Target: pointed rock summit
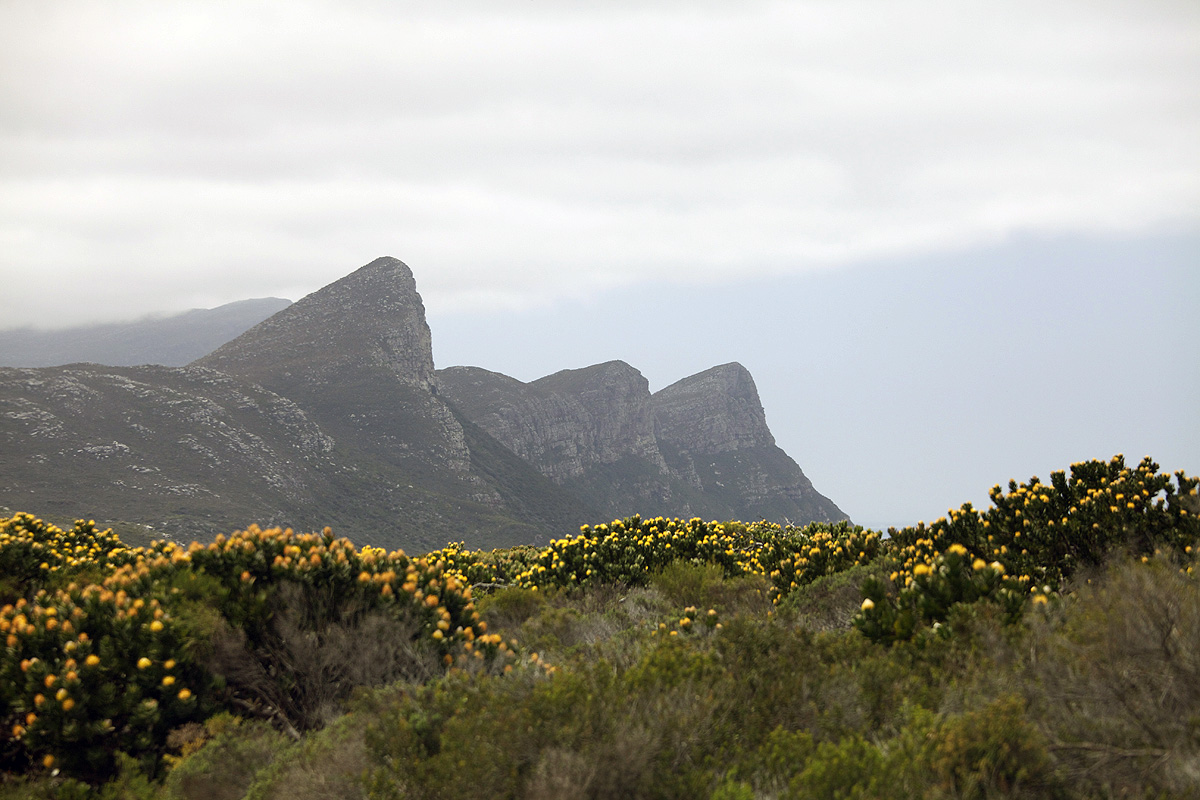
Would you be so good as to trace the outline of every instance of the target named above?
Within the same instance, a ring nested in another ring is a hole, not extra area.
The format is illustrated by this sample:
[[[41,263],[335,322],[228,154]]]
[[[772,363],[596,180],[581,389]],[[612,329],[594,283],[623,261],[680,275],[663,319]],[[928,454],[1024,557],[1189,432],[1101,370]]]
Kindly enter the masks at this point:
[[[414,529],[437,545],[454,538],[469,539],[482,532],[490,543],[544,541],[550,532],[578,525],[581,504],[458,415],[434,393],[431,336],[411,269],[396,258],[382,257],[304,298],[194,364],[248,380],[296,401],[335,441],[334,453],[355,467],[334,480],[344,488],[331,507],[351,506],[356,516],[396,520],[392,524]]]
[[[752,375],[737,362],[721,365],[681,380],[655,393],[652,399],[657,439],[671,470],[691,491],[698,514],[720,518],[786,520],[799,524],[810,521],[832,522],[848,518],[834,503],[816,491],[797,463],[774,443]]]
[[[717,453],[749,448],[775,446],[775,441],[767,425],[764,410],[751,374],[741,364],[734,362],[718,366],[681,380],[654,394],[654,415],[657,434],[689,453]]]
[[[247,378],[277,391],[299,385],[307,386],[383,372],[404,384],[429,388],[433,370],[431,336],[413,274],[407,265],[393,257],[380,257],[339,280],[307,296],[194,363]]]

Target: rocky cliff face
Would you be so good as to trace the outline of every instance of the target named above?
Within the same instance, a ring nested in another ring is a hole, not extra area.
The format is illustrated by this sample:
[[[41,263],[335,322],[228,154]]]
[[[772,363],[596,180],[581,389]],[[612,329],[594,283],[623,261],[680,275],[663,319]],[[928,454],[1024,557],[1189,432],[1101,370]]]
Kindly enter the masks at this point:
[[[498,450],[464,428],[463,420],[434,393],[431,334],[411,269],[395,258],[382,257],[299,301],[195,363],[255,382],[294,400],[337,441],[337,452],[362,467],[357,494],[365,496],[363,485],[371,486],[379,504],[397,518],[418,521],[429,535],[471,539],[489,525],[503,525],[506,538],[544,539],[581,513],[577,502],[516,459],[497,465]]]
[[[396,258],[382,257],[295,303],[194,364],[246,379],[295,399],[330,426],[340,441],[397,459],[427,461],[469,479],[470,457],[461,425],[447,407],[431,393],[433,363],[430,331],[411,270]],[[488,501],[499,504],[499,498],[487,496]]]
[[[472,367],[453,367],[436,373],[438,391],[466,416],[549,479],[567,489],[608,518],[628,515],[639,510],[672,507],[671,477],[655,437],[648,381],[635,369],[624,362],[613,361],[581,369],[562,371],[527,384],[504,375]]]
[[[657,436],[686,452],[696,454],[714,454],[774,445],[775,441],[767,425],[764,411],[753,379],[748,371],[737,362],[715,367],[683,379],[655,393],[653,397],[653,414]]]
[[[767,425],[765,414],[752,377],[742,365],[730,362],[671,384],[653,395],[653,408],[657,437],[672,474],[694,492],[696,507],[729,512],[730,519],[764,519],[795,522],[846,520],[846,515],[831,501],[818,493],[793,459],[778,447]]]
[[[636,513],[728,519],[769,519],[799,522],[845,519],[839,508],[816,492],[798,466],[776,446],[750,373],[738,364],[722,365],[685,379],[651,396],[645,378],[634,368],[618,360],[578,370],[568,370],[528,383],[479,368],[454,367],[435,373],[439,392],[474,422],[553,481],[584,497],[611,517]]]
[[[665,475],[667,469],[656,443],[648,382],[636,369],[618,360],[578,370],[565,370],[527,384],[500,374],[472,367],[453,367],[436,373],[440,392],[509,449],[538,468],[541,473],[560,483],[583,477],[595,465],[612,464],[629,457],[641,458]]]
[[[403,384],[428,389],[433,371],[431,334],[425,318],[425,310],[411,270],[397,258],[381,257],[284,309],[212,353],[198,360],[196,364],[252,379],[267,386],[310,386],[362,374],[373,376],[388,375]]]

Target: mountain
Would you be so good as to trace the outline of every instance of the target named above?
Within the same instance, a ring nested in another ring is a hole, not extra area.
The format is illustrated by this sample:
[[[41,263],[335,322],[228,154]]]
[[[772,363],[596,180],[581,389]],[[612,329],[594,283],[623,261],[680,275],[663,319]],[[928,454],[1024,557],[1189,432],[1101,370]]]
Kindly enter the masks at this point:
[[[737,363],[715,367],[651,394],[646,379],[633,367],[619,360],[582,369],[562,371],[529,383],[474,367],[454,367],[437,372],[438,391],[458,409],[547,477],[589,501],[610,516],[621,516],[636,508],[640,513],[720,519],[767,519],[803,522],[847,519],[837,506],[814,490],[798,465],[774,443],[751,374]]]
[[[671,478],[656,439],[648,383],[638,371],[624,362],[614,361],[582,369],[565,370],[527,384],[501,374],[473,367],[453,367],[436,372],[436,389],[451,405],[546,477],[600,510],[606,520],[635,513],[689,514],[691,508],[685,504],[674,503]]]
[[[581,515],[592,511],[457,415],[434,393],[431,335],[411,270],[398,259],[383,257],[304,298],[193,364],[248,381],[293,400],[336,441],[335,452],[356,466],[332,501],[351,510],[339,519],[361,531],[364,519],[399,521],[439,546],[449,539],[486,540],[494,546],[541,541],[577,526]]]
[[[528,384],[480,368],[460,367],[435,372],[429,327],[412,272],[400,261],[385,256],[283,309],[186,367],[104,367],[88,364],[0,371],[0,505],[50,514],[145,523],[175,538],[206,537],[254,522],[314,530],[329,524],[358,543],[425,550],[458,540],[478,548],[540,542],[575,531],[580,524],[634,513],[796,521],[845,518],[832,503],[816,494],[796,464],[774,445],[750,375],[738,365],[720,366],[651,395],[639,371],[620,361],[560,372]]]
[[[175,315],[124,323],[101,324],[47,331],[28,328],[0,331],[0,366],[23,367],[55,366],[83,362],[124,366],[148,364],[183,366],[206,354],[289,305],[290,301],[277,298],[265,298],[234,302],[211,309],[196,309]]]
[[[767,425],[764,411],[751,375],[742,365],[730,362],[674,383],[653,395],[652,402],[657,439],[670,471],[688,486],[699,516],[721,518],[748,519],[790,520],[794,522],[847,520],[846,515],[831,501],[818,493],[795,461],[777,446]]]
[[[333,441],[295,403],[268,391],[210,370],[160,367],[112,367],[79,365],[36,369],[0,369],[0,505],[54,516],[134,521],[147,524],[173,538],[205,537],[255,521],[267,523],[321,519],[316,499],[329,494],[330,479],[349,468],[335,458]]]

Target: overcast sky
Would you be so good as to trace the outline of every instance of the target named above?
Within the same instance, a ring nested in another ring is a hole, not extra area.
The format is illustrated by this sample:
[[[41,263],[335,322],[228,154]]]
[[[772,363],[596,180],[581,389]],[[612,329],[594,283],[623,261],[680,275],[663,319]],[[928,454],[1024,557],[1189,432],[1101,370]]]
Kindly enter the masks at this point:
[[[1177,416],[1130,443],[1169,441],[1191,471],[1200,471],[1196,308],[1200,295],[1200,2],[1175,2],[612,2],[80,2],[0,0],[0,282],[6,299],[2,327],[71,325],[273,295],[295,299],[386,253],[410,264],[429,311],[440,365],[466,360],[523,377],[587,363],[593,351],[632,362],[658,387],[711,364],[737,359],[752,368],[780,443],[851,516],[876,524],[944,512],[939,495],[856,486],[849,454],[894,475],[914,448],[921,448],[920,484],[984,475],[985,487],[1047,459],[1101,456],[1122,423],[1101,375],[1033,374],[1026,401],[1046,429],[1029,448],[999,419],[987,446],[1007,453],[994,465],[946,446],[955,439],[933,421],[976,418],[995,395],[963,389],[946,366],[987,375],[989,350],[1011,315],[1034,314],[1037,335],[1008,346],[1052,351],[1056,339],[1104,336],[1095,309],[1142,315],[1175,344],[1175,378],[1156,399]],[[638,336],[606,330],[603,310],[649,299]],[[851,402],[789,400],[850,379],[869,380],[870,395]],[[823,338],[785,318],[789,307],[859,332]],[[1063,402],[1087,385],[1097,409],[1060,426]],[[885,419],[914,434],[866,442],[863,419]],[[999,275],[1027,282],[1021,292],[999,297]],[[707,324],[741,332],[716,342],[711,331],[678,338]],[[1086,418],[1095,435],[1054,436]],[[888,396],[888,376],[903,383],[905,401]],[[878,319],[913,320],[919,311],[933,321],[885,326]],[[943,398],[934,404],[912,402],[913,391]],[[1146,320],[1122,318],[1111,322],[1134,330]],[[1125,291],[1154,280],[1154,295]],[[746,338],[752,328],[772,330],[770,339]],[[487,322],[475,351],[466,338]],[[851,319],[820,317],[842,307]],[[852,318],[867,308],[874,324]]]

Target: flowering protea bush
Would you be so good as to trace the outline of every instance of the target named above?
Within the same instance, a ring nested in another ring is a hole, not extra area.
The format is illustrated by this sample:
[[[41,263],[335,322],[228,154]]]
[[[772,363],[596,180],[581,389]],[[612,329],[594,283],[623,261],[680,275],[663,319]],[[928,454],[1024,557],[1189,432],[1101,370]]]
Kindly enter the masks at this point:
[[[1042,603],[1081,567],[1098,565],[1118,547],[1143,555],[1165,548],[1182,555],[1200,540],[1199,479],[1182,473],[1160,475],[1158,465],[1147,457],[1134,469],[1127,468],[1121,454],[1108,461],[1074,463],[1069,479],[1064,471],[1053,472],[1048,486],[1035,477],[1024,483],[1010,481],[1008,493],[997,485],[989,492],[994,506],[981,513],[968,503],[932,523],[893,531],[882,553],[893,569],[888,582],[872,579],[863,583],[863,607],[853,623],[872,640],[889,642],[909,638],[922,627],[942,624],[953,606],[985,599],[999,604],[1010,621],[1018,619],[1024,602]]]
[[[77,520],[71,529],[64,530],[30,514],[19,513],[10,518],[0,520],[0,600],[7,602],[14,601],[37,589],[60,580],[64,574],[70,575],[86,570],[102,571],[115,564],[122,563],[128,551],[111,530],[98,530],[94,521]]]
[[[186,548],[166,541],[128,551],[108,532],[97,534],[92,523],[79,523],[70,536],[25,514],[5,522],[0,558],[20,568],[38,557],[38,566],[18,575],[81,571],[100,580],[92,584],[71,583],[52,592],[42,588],[0,609],[0,631],[6,646],[0,654],[0,713],[8,735],[4,753],[12,763],[40,763],[85,776],[104,775],[117,751],[157,757],[167,730],[222,705],[271,717],[294,731],[318,725],[317,708],[348,695],[354,684],[386,680],[458,662],[499,669],[516,658],[510,644],[490,635],[475,609],[470,590],[443,562],[368,547],[360,550],[329,532],[298,535],[289,530],[252,528]],[[368,647],[373,642],[398,640],[393,646]],[[358,661],[372,662],[373,669],[351,668]],[[371,635],[357,642],[348,639],[354,632]]]
[[[962,544],[954,544],[928,561],[921,561],[905,571],[902,588],[890,595],[885,583],[875,578],[866,579],[862,588],[864,597],[860,612],[851,622],[872,641],[887,643],[910,638],[920,629],[932,626],[949,633],[943,626],[955,606],[985,600],[999,605],[1009,623],[1019,619],[1027,598],[1027,578],[1014,579],[1007,576],[1003,565],[999,561],[988,562],[971,554]],[[892,581],[896,582],[901,575],[893,572]]]
[[[772,600],[777,603],[791,592],[820,578],[842,572],[874,561],[881,551],[881,537],[879,533],[843,522],[830,525],[817,523],[799,528],[790,526],[784,527],[763,522],[750,526],[749,531],[756,544],[756,563],[766,572],[772,583]]]
[[[880,552],[880,534],[844,522],[832,524],[816,523],[800,527],[761,522],[745,524],[635,516],[593,526],[583,526],[577,536],[554,540],[545,549],[520,548],[502,553],[469,552],[456,544],[428,555],[470,584],[504,584],[533,589],[584,587],[605,584],[641,585],[656,573],[675,563],[706,564],[720,568],[726,577],[761,575],[771,580],[771,600],[776,603],[795,589],[820,578],[872,561]]]
[[[594,585],[603,583],[642,584],[653,573],[676,561],[715,564],[731,576],[760,570],[745,532],[727,530],[723,525],[694,518],[688,521],[658,517],[649,519],[634,516],[593,527],[584,525],[577,536],[553,541],[529,562],[528,567],[515,575],[515,583],[526,588],[539,588]]]
[[[989,491],[993,506],[981,513],[967,503],[931,524],[890,531],[898,559],[919,559],[958,543],[989,561],[999,560],[1012,575],[1027,575],[1032,582],[1056,587],[1081,567],[1099,564],[1116,547],[1124,547],[1143,555],[1161,546],[1181,548],[1200,539],[1200,519],[1197,492],[1200,479],[1179,471],[1174,474],[1159,474],[1159,466],[1147,456],[1136,468],[1128,468],[1120,454],[1106,462],[1097,460],[1072,464],[1069,477],[1065,471],[1052,472],[1049,485],[1035,476],[1025,483],[1009,482],[1007,493],[998,484]]]
[[[0,709],[9,737],[5,755],[13,763],[32,762],[86,776],[104,775],[111,768],[115,752],[152,753],[171,728],[209,710],[202,697],[212,681],[195,663],[179,656],[178,634],[173,620],[157,598],[134,597],[124,591],[93,585],[82,587],[72,584],[54,593],[41,590],[29,602],[24,599],[0,609],[0,631],[6,638],[6,648],[0,656]]]

